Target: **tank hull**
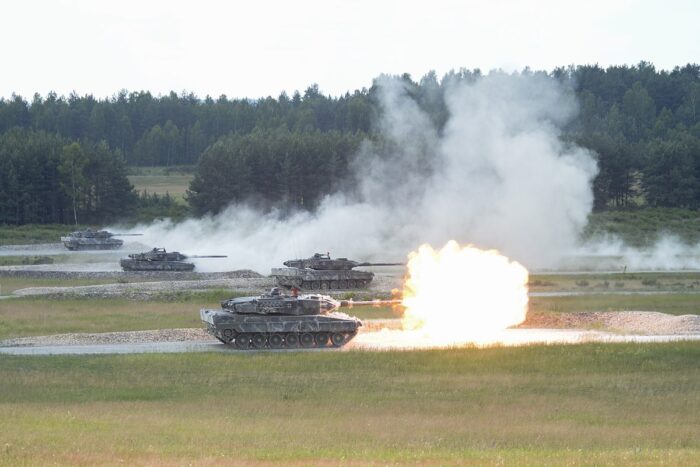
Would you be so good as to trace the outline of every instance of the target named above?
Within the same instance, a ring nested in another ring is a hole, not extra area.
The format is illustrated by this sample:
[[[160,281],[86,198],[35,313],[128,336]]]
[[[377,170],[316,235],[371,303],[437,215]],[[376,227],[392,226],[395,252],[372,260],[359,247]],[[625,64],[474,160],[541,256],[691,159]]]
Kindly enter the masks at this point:
[[[298,316],[276,315],[239,314],[221,310],[202,309],[199,315],[207,327],[208,332],[221,341],[242,350],[250,349],[281,348],[318,348],[344,345],[354,337],[362,323],[357,319],[338,312],[320,315],[306,315]]]
[[[121,248],[124,240],[108,238],[107,239],[87,238],[61,237],[61,240],[66,248],[72,251],[81,250],[112,250]]]
[[[293,287],[297,287],[304,290],[338,290],[359,289],[367,287],[374,277],[374,273],[365,271],[349,270],[322,270],[291,268],[273,268],[270,275],[275,278],[278,285],[289,288]]]
[[[178,271],[189,272],[194,270],[195,266],[194,264],[181,261],[142,261],[131,259],[120,259],[120,265],[124,271]]]

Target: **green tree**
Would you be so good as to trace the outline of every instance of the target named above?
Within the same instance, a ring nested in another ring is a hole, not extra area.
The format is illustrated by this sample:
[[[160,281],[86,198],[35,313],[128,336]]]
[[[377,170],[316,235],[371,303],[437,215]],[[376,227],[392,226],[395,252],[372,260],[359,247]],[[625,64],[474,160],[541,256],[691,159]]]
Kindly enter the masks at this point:
[[[87,182],[83,174],[84,169],[88,163],[88,159],[79,143],[75,142],[68,145],[64,146],[59,169],[62,179],[61,185],[67,196],[71,199],[74,224],[78,225],[78,204],[84,195],[86,188]]]

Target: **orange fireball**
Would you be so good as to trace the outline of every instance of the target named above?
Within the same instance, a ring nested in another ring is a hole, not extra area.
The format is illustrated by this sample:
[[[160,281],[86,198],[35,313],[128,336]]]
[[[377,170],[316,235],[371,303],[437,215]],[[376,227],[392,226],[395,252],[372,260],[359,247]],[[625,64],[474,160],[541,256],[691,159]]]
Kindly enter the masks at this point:
[[[510,260],[495,250],[481,250],[471,245],[460,247],[457,242],[451,241],[438,251],[426,244],[409,255],[408,277],[404,287],[403,303],[405,310],[402,323],[404,330],[418,331],[434,344],[443,345],[452,343],[483,342],[507,328],[522,323],[526,317],[528,298],[528,271],[518,263]]]

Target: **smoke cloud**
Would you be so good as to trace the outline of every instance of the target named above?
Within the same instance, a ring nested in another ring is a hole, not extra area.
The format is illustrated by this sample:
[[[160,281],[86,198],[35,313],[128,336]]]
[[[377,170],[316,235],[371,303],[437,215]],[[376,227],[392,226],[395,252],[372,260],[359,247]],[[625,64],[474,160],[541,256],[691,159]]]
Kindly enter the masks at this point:
[[[144,233],[143,242],[191,254],[228,254],[227,260],[199,260],[199,271],[251,268],[265,274],[288,258],[305,257],[319,251],[360,260],[404,261],[408,253],[426,241],[439,247],[452,239],[482,248],[495,248],[530,268],[555,266],[561,257],[576,250],[579,234],[585,225],[593,203],[591,184],[598,170],[592,153],[563,141],[560,130],[577,114],[574,94],[544,75],[492,73],[472,83],[456,84],[446,90],[445,101],[449,113],[446,125],[439,132],[429,117],[411,97],[403,81],[384,77],[379,82],[382,116],[378,125],[384,140],[380,147],[375,143],[365,142],[352,165],[359,184],[352,192],[335,193],[325,198],[316,212],[291,213],[274,212],[262,213],[246,205],[232,205],[217,216],[188,220],[178,224],[160,222],[132,229]]]

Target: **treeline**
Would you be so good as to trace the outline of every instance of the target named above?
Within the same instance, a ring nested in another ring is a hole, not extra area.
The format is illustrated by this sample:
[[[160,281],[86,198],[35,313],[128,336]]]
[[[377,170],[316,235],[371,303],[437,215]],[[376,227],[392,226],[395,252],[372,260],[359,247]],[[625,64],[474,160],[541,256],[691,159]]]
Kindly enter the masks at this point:
[[[59,134],[70,140],[106,141],[110,148],[121,151],[129,165],[149,166],[194,165],[204,149],[221,137],[230,134],[249,134],[255,130],[284,128],[297,132],[316,131],[369,132],[376,107],[371,104],[366,89],[336,98],[324,96],[315,85],[308,88],[303,95],[297,92],[290,98],[284,92],[276,99],[270,97],[258,100],[242,99],[228,99],[225,95],[214,99],[208,96],[202,100],[190,93],[179,95],[173,92],[165,96],[154,97],[150,92],[122,92],[109,99],[97,99],[91,95],[83,96],[72,94],[66,98],[52,93],[44,97],[36,94],[30,102],[19,96],[0,100],[0,133],[14,127],[38,130]]]
[[[136,196],[126,176],[126,166],[120,152],[112,150],[105,142],[93,143],[83,141],[71,142],[58,134],[19,128],[14,128],[0,134],[0,224],[96,223],[127,216],[136,203]]]
[[[555,70],[553,77],[570,81],[577,93],[580,105],[580,115],[568,133],[576,142],[595,151],[598,155],[600,172],[594,183],[595,209],[602,210],[611,207],[644,206],[700,208],[700,65],[690,65],[668,72],[655,70],[652,65],[643,62],[635,67],[581,67]]]
[[[348,165],[361,140],[376,137],[372,130],[380,111],[376,85],[337,97],[323,96],[315,85],[303,92],[255,100],[206,97],[202,100],[192,94],[154,96],[147,92],[122,92],[108,99],[97,99],[92,96],[34,96],[30,102],[19,96],[0,100],[0,155],[9,151],[2,147],[22,135],[60,141],[61,150],[75,141],[84,148],[102,148],[103,153],[131,165],[178,165],[199,163],[188,197],[193,213],[218,212],[231,201],[255,199],[269,205],[313,209],[321,198],[348,181]],[[563,82],[576,93],[581,107],[578,118],[566,129],[565,137],[598,153],[600,172],[594,183],[596,209],[642,205],[700,208],[700,65],[691,64],[668,71],[656,69],[644,61],[636,66],[574,66],[538,73]],[[459,70],[439,78],[432,71],[416,82],[407,75],[402,76],[412,97],[441,131],[448,117],[444,94],[452,84],[482,79],[480,70]],[[61,205],[76,200],[78,210],[94,217],[95,189],[84,190],[72,197],[65,192],[65,173],[46,168],[24,161],[17,151],[26,150],[30,161],[36,152],[29,143],[21,150],[15,141],[12,167],[24,164],[23,187],[50,186],[61,188]],[[68,219],[65,210],[51,209],[51,215],[32,214],[32,219],[57,216],[52,222]],[[8,162],[4,163],[0,203],[11,206],[4,174]],[[14,217],[3,216],[0,222],[29,222],[15,209]],[[30,206],[42,198],[36,194],[26,196]],[[40,208],[28,207],[18,211],[39,212]],[[119,201],[116,210],[129,205]]]
[[[218,141],[204,152],[200,158],[197,172],[191,184],[188,199],[195,214],[203,214],[207,212],[218,212],[233,201],[250,201],[267,206],[290,208],[313,209],[324,195],[338,191],[342,182],[348,178],[348,165],[351,157],[357,150],[364,137],[359,134],[335,131],[291,132],[285,129],[272,130],[258,130],[246,135],[233,134]]]

